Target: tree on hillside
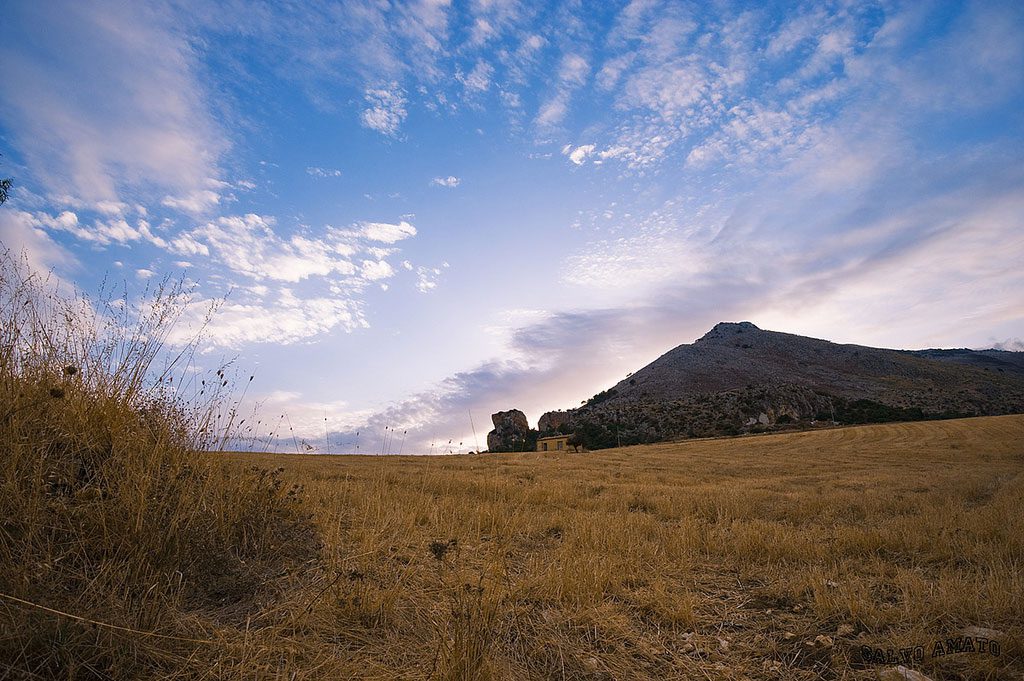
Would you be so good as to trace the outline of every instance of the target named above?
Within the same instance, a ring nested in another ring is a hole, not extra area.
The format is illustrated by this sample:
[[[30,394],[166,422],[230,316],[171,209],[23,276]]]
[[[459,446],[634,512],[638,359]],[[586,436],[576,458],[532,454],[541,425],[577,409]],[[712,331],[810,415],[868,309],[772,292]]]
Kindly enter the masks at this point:
[[[576,433],[572,433],[566,443],[573,448],[574,452],[579,453],[579,448],[585,444],[583,436]]]
[[[13,178],[6,178],[4,179],[0,179],[0,205],[6,202],[9,196],[9,192],[13,184]]]

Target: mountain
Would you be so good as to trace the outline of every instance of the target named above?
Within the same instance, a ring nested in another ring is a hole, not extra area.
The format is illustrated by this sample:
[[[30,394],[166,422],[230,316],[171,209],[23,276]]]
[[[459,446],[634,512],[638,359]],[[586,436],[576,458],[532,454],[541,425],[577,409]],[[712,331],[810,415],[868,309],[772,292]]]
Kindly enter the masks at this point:
[[[843,344],[786,333],[762,330],[750,322],[721,322],[692,344],[680,345],[573,410],[546,414],[541,421],[566,423],[590,448],[667,440],[820,425],[821,422],[860,423],[1014,413],[1024,412],[1024,353],[994,350],[940,349],[909,351]]]

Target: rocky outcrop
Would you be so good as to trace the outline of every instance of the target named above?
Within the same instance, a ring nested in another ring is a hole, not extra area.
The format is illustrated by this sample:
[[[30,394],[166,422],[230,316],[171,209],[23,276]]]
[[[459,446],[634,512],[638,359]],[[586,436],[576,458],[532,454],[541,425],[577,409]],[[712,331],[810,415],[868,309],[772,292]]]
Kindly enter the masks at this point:
[[[569,411],[551,411],[543,414],[538,421],[538,429],[541,433],[554,432],[558,431],[563,426],[568,425],[571,415]]]
[[[487,438],[488,451],[493,452],[528,451],[534,449],[536,441],[536,432],[530,429],[525,414],[516,408],[508,411],[499,411],[491,416],[494,429],[488,433]]]
[[[508,411],[499,411],[491,416],[493,426],[496,430],[504,428],[518,429],[524,431],[529,429],[528,421],[524,413],[516,408]]]

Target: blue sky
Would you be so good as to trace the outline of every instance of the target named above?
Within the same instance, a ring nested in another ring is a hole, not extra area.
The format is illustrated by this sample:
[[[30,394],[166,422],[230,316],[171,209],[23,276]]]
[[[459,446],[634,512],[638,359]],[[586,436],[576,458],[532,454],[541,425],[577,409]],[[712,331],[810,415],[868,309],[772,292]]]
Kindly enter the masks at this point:
[[[322,448],[325,415],[336,448],[360,431],[361,452],[378,448],[384,426],[409,431],[406,451],[429,451],[431,442],[475,448],[470,413],[481,442],[492,412],[518,406],[534,423],[543,411],[572,406],[721,320],[749,320],[761,326],[845,342],[908,348],[947,346],[1024,348],[1024,6],[1017,2],[684,3],[663,1],[534,3],[500,0],[398,2],[208,3],[30,2],[6,2],[0,27],[0,174],[16,178],[16,189],[0,213],[0,239],[37,267],[91,292],[106,279],[125,283],[134,298],[161,278],[186,276],[197,288],[171,341],[185,340],[213,301],[228,295],[209,327],[198,362],[208,370],[228,361],[255,377],[245,400],[259,402],[268,422],[286,412],[300,434]]]

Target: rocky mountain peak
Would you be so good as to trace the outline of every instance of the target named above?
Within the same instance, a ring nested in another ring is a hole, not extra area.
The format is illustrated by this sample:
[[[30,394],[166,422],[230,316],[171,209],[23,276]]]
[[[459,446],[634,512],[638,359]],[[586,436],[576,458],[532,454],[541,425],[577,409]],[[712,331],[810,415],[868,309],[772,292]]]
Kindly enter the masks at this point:
[[[739,334],[762,331],[756,325],[748,321],[742,321],[740,322],[719,322],[714,327],[698,340],[698,342],[712,340],[730,339]]]

